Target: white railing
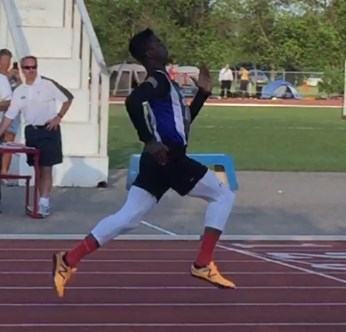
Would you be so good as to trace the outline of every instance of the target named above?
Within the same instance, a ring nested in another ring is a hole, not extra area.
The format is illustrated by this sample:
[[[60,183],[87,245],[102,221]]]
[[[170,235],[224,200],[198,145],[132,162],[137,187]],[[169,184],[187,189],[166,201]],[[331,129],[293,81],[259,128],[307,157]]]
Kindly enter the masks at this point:
[[[99,154],[106,156],[107,154],[108,126],[109,89],[110,75],[105,63],[101,48],[85,5],[83,0],[74,0],[75,6],[75,15],[80,15],[81,25],[78,29],[82,29],[81,39],[81,53],[82,76],[81,83],[83,85],[89,82],[89,75],[91,75],[90,98],[90,114],[91,120],[99,124]],[[75,16],[74,25],[78,24],[78,18]],[[79,27],[75,26],[76,30]],[[86,80],[86,75],[88,79]]]
[[[13,0],[1,0],[4,9],[6,14],[6,18],[8,26],[16,53],[18,60],[25,56],[29,54],[29,48],[27,44],[26,39],[21,28],[18,23],[19,23],[19,16],[17,8]]]

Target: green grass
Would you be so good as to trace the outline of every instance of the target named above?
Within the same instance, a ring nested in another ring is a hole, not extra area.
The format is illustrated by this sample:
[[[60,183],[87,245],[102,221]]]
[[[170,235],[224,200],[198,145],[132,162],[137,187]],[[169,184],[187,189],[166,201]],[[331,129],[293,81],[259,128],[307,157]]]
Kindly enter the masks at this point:
[[[346,171],[346,122],[340,119],[341,109],[258,107],[205,107],[192,125],[189,149],[190,153],[221,153],[232,154],[235,160],[237,170],[299,171]],[[131,124],[124,107],[112,105],[110,109],[109,151],[111,168],[126,168],[130,154],[140,152],[142,145],[138,141],[136,133]]]

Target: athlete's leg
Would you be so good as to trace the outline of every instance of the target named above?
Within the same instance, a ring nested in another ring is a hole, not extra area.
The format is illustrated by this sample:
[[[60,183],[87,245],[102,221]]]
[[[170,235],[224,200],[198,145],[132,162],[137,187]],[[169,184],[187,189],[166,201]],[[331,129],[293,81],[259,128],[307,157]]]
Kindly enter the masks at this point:
[[[118,212],[101,220],[86,238],[79,243],[77,245],[74,249],[66,253],[62,252],[55,254],[53,258],[53,271],[55,284],[59,297],[63,296],[65,285],[80,260],[87,255],[91,253],[104,244],[120,234],[128,231],[138,226],[141,219],[144,215],[146,213],[154,207],[157,202],[157,198],[145,190],[136,186],[132,186],[129,191],[126,203],[124,205]]]
[[[215,269],[216,276],[215,277],[216,282],[208,278],[208,280],[224,287],[234,287],[234,284],[222,277],[218,272],[212,261],[216,244],[222,233],[230,215],[234,203],[235,195],[229,188],[219,180],[213,171],[208,170],[202,179],[194,187],[189,194],[189,196],[202,198],[209,202],[205,217],[205,229],[201,246],[193,267],[192,271],[194,275],[204,277],[201,275],[196,275],[198,272],[210,272],[209,269]]]

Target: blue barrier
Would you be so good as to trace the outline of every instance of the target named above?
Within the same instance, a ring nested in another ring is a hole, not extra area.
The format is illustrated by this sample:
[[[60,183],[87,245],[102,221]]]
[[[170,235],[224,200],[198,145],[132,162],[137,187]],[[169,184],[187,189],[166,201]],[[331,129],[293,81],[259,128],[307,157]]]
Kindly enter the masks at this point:
[[[232,156],[223,154],[188,154],[189,157],[199,162],[208,167],[213,167],[216,173],[226,174],[226,180],[223,176],[224,181],[226,181],[230,187],[230,189],[234,191],[238,189],[238,185],[235,168]],[[138,174],[139,170],[139,166],[140,154],[133,154],[130,158],[127,176],[126,189],[128,190],[136,178]]]

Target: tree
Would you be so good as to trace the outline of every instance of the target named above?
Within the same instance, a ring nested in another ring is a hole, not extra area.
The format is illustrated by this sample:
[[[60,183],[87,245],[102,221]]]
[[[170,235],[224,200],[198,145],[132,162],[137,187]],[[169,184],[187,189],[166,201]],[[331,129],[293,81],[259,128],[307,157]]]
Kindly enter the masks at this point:
[[[128,42],[132,35],[143,28],[152,27],[167,45],[174,61],[180,64],[198,65],[205,61],[211,68],[218,69],[226,63],[235,64],[242,62],[251,62],[264,65],[273,69],[309,70],[320,71],[329,66],[338,67],[343,64],[346,52],[346,1],[341,0],[181,0],[85,0],[107,63],[112,64],[129,60]]]

